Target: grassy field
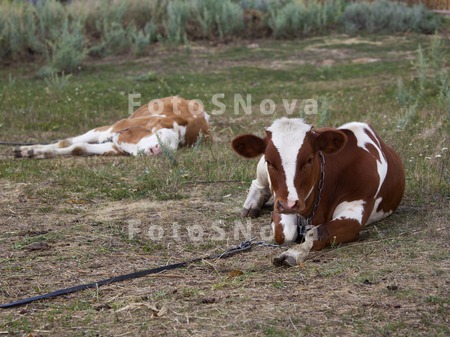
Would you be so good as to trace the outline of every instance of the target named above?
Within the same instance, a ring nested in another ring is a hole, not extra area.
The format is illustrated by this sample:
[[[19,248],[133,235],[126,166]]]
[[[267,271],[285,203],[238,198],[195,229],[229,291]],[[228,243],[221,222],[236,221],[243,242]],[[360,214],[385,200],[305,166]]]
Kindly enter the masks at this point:
[[[0,335],[17,336],[138,336],[219,336],[242,335],[269,336],[333,336],[356,335],[385,336],[449,336],[449,152],[450,81],[448,75],[450,52],[448,35],[443,38],[409,34],[350,37],[338,35],[294,41],[262,40],[224,44],[193,43],[187,48],[169,48],[155,44],[149,55],[140,58],[114,57],[86,62],[73,76],[39,79],[34,76],[41,64],[14,65],[0,70],[0,141],[50,141],[80,133],[127,116],[129,92],[142,94],[142,104],[153,98],[175,95],[202,100],[208,112],[216,108],[211,101],[212,94],[224,93],[225,113],[212,115],[215,142],[155,158],[105,157],[28,160],[13,159],[10,147],[0,147],[0,303],[131,272],[219,252],[245,239],[243,234],[235,238],[234,230],[240,211],[256,167],[256,161],[245,161],[233,153],[229,144],[233,137],[246,131],[261,134],[274,118],[285,115],[281,99],[318,99],[319,114],[305,116],[311,124],[336,126],[354,120],[369,122],[401,155],[407,172],[407,190],[401,207],[388,219],[365,228],[358,242],[312,253],[303,266],[289,269],[273,267],[270,260],[284,248],[255,247],[250,252],[227,259],[194,264],[183,269],[103,287],[0,312]],[[233,111],[233,94],[252,94],[252,115]],[[269,209],[259,218],[251,221],[253,236],[260,237],[260,228],[270,224]],[[276,114],[266,116],[259,111],[259,103],[268,97],[277,103]],[[193,225],[205,235],[197,242],[188,230]],[[165,234],[160,241],[152,236],[154,225],[163,228]],[[225,238],[217,241],[217,225],[225,231]],[[128,234],[130,226],[141,230],[132,237]],[[180,232],[180,241],[173,234],[173,230]],[[298,108],[292,116],[301,115]]]

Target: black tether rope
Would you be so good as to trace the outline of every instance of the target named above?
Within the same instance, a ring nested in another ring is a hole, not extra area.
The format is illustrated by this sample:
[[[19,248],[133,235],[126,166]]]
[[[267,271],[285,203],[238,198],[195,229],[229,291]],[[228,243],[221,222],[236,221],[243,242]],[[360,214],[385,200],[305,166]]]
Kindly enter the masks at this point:
[[[248,240],[242,242],[238,245],[227,250],[221,254],[216,254],[201,258],[196,258],[188,261],[172,264],[151,269],[144,270],[128,274],[105,279],[97,282],[89,283],[63,289],[42,295],[40,295],[5,304],[1,304],[0,308],[4,309],[16,307],[36,301],[55,297],[91,288],[97,288],[104,285],[131,279],[143,277],[147,275],[160,273],[161,272],[181,268],[186,266],[189,264],[205,260],[220,259],[227,258],[235,254],[248,251],[255,245],[276,246],[274,245],[266,244],[262,242],[253,242],[253,240]]]
[[[0,145],[9,146],[23,146],[40,145],[47,145],[51,143],[46,142],[40,143],[36,143],[18,142],[14,142],[0,141]]]

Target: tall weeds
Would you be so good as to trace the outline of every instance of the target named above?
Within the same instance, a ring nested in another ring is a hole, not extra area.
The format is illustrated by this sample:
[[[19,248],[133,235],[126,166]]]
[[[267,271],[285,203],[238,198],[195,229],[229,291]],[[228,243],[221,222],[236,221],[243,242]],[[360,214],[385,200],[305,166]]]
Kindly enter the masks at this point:
[[[145,55],[147,48],[151,43],[159,41],[175,45],[183,44],[188,45],[190,40],[201,39],[215,39],[226,40],[244,37],[256,37],[295,38],[326,33],[331,30],[342,29],[349,33],[364,30],[370,32],[412,31],[429,33],[435,31],[439,24],[438,18],[421,5],[412,7],[387,1],[376,1],[372,3],[349,3],[344,0],[326,0],[322,1],[302,0],[137,0],[130,2],[115,0],[74,0],[65,6],[56,0],[38,0],[35,6],[31,1],[20,1],[0,0],[0,62],[4,60],[16,61],[40,58],[48,59],[48,65],[58,71],[72,72],[82,62],[87,54],[96,57],[131,53],[137,56]]]
[[[334,0],[327,0],[322,3],[316,2],[297,2],[291,1],[281,8],[277,2],[271,2],[269,5],[269,24],[273,32],[274,37],[279,38],[301,37],[321,33],[325,33],[332,25],[336,23],[342,12],[344,5],[344,1]]]
[[[379,32],[390,33],[411,31],[428,34],[433,33],[438,29],[440,22],[438,17],[434,15],[421,4],[409,8],[405,3],[381,0],[370,3],[362,2],[349,4],[345,9],[341,19],[344,29],[348,33],[354,33],[360,31],[366,31],[370,33],[375,33]]]
[[[450,122],[450,77],[448,69],[446,67],[446,55],[441,36],[434,35],[429,50],[424,49],[419,45],[415,62],[416,72],[414,80],[409,85],[405,85],[402,79],[398,79],[397,92],[397,99],[403,111],[398,121],[398,128],[404,130],[408,126],[416,125],[415,120],[417,116],[417,109],[431,105],[435,106],[441,111],[447,114],[447,122]]]

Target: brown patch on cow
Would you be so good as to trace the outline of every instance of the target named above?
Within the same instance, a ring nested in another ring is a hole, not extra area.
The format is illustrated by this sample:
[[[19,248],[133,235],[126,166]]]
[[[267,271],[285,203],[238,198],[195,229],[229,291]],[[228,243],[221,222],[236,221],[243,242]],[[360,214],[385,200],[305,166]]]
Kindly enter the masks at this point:
[[[382,150],[388,163],[388,170],[383,184],[377,196],[383,198],[377,209],[377,211],[383,210],[383,212],[390,212],[395,210],[399,205],[403,197],[405,189],[405,172],[403,164],[401,160],[392,148],[383,143],[382,144]]]
[[[104,156],[115,156],[124,155],[128,156],[129,154],[130,153],[122,152],[116,145],[112,145],[112,151],[109,151],[102,154]]]
[[[211,141],[211,136],[208,123],[207,122],[204,118],[200,118],[202,119],[198,119],[195,123],[188,124],[186,128],[185,141],[185,145],[188,146],[194,145],[197,141],[198,137],[201,131],[204,137],[203,139],[206,141]]]
[[[380,145],[380,143],[377,137],[379,137],[380,136],[376,135],[375,131],[372,129],[373,133],[368,130],[368,129],[365,128],[364,131],[367,136],[371,139],[373,143],[378,145],[379,147]],[[381,159],[377,150],[372,144],[366,144],[365,146],[370,153],[376,158],[380,161]],[[372,134],[375,133],[376,137],[374,137],[374,134]]]
[[[379,161],[380,161],[380,158],[379,153],[373,144],[368,143],[364,145],[366,146],[365,147],[369,152],[370,153]]]
[[[152,134],[152,132],[145,128],[141,127],[135,127],[122,131],[118,137],[118,144],[123,143],[134,144],[138,143],[141,139]]]
[[[274,223],[274,239],[278,244],[282,244],[284,241],[283,227],[281,223],[281,215],[277,212],[274,211],[272,214],[272,220]]]
[[[107,152],[113,155],[117,155],[122,153],[122,151],[120,151],[120,149],[115,145],[111,146],[113,147],[114,152]],[[128,155],[127,153],[124,154]]]
[[[203,106],[196,101],[188,100],[175,96],[167,97],[157,100],[153,100],[137,109],[128,119],[131,119],[145,117],[158,117],[161,115],[168,117],[180,116],[186,118],[190,116],[193,118],[200,117],[204,117],[203,110],[204,112]],[[163,109],[159,112],[159,107],[157,101],[159,101],[162,105]],[[150,110],[149,108],[150,103],[152,108]],[[192,113],[188,110],[191,109]],[[175,105],[172,103],[177,103]]]
[[[72,154],[75,156],[83,156],[86,152],[84,148],[80,146],[75,147],[72,151]]]
[[[67,139],[65,139],[60,141],[59,140],[58,147],[61,148],[65,148],[70,146],[71,145],[71,141]]]
[[[202,132],[206,140],[211,140],[209,125],[206,120],[202,105],[195,101],[191,101],[179,98],[175,98],[179,102],[176,108],[171,101],[173,97],[167,97],[160,100],[164,107],[162,111],[158,111],[158,107],[156,102],[151,102],[148,104],[153,104],[153,109],[160,113],[155,115],[150,112],[147,105],[141,107],[127,119],[121,120],[113,125],[112,132],[121,132],[120,141],[135,144],[145,137],[157,132],[158,130],[166,128],[171,130],[174,126],[174,123],[186,127],[185,142],[183,145],[189,146],[196,143],[199,133]],[[189,103],[191,106],[192,114],[189,110]]]
[[[100,127],[94,129],[94,131],[99,131],[99,132],[108,130],[108,129],[112,127],[109,125]]]

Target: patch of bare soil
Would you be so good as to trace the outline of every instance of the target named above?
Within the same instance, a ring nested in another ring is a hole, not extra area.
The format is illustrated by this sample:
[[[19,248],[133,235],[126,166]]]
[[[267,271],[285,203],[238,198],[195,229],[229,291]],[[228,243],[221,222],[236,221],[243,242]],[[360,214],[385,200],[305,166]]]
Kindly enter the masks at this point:
[[[337,35],[315,43],[311,43],[304,47],[293,49],[291,55],[281,55],[274,61],[266,57],[254,57],[263,52],[276,53],[280,51],[271,47],[267,40],[256,40],[252,42],[244,41],[239,41],[226,44],[217,44],[202,42],[192,43],[187,54],[184,47],[170,48],[160,45],[155,45],[148,56],[137,59],[131,59],[127,56],[115,57],[98,60],[92,59],[86,63],[94,66],[115,63],[119,65],[130,62],[145,65],[145,69],[158,69],[158,73],[163,75],[172,73],[174,67],[179,68],[193,69],[197,72],[208,72],[221,70],[239,66],[246,67],[258,67],[266,69],[292,69],[301,65],[308,64],[320,66],[338,63],[369,63],[380,58],[367,57],[364,52],[358,50],[358,45],[372,45],[379,46],[399,39],[399,36],[391,39],[388,37],[379,41],[374,41],[358,37],[350,37]],[[245,58],[243,54],[235,60],[228,57],[220,58],[220,53],[232,51],[236,48],[244,48],[248,50]],[[182,56],[190,55],[188,64],[167,62],[168,58]],[[409,59],[413,57],[406,51],[396,51],[396,59]],[[386,56],[392,57],[389,51]],[[333,46],[340,46],[334,49]],[[341,46],[349,46],[344,48]]]
[[[313,253],[303,265],[293,269],[275,268],[270,261],[280,248],[254,247],[251,251],[223,260],[207,261],[165,273],[85,291],[15,309],[0,311],[0,322],[10,322],[0,328],[21,335],[27,331],[44,336],[94,335],[167,335],[226,336],[253,333],[257,335],[319,335],[352,335],[357,334],[376,335],[392,331],[397,335],[406,335],[412,332],[429,335],[444,329],[443,312],[449,312],[444,298],[448,285],[448,253],[448,232],[445,218],[441,213],[427,215],[426,210],[403,208],[386,221],[368,228],[357,243]],[[39,201],[27,199],[22,191],[28,186],[1,181],[0,232],[1,259],[0,302],[5,302],[62,288],[218,252],[236,242],[227,215],[238,213],[242,200],[215,202],[209,201],[204,186],[196,186],[191,199],[153,202],[145,200],[121,202],[71,204],[67,213],[68,205],[62,202],[47,212]],[[217,242],[211,239],[216,233],[210,225],[213,219],[224,219],[226,238]],[[187,226],[197,225],[206,233],[204,239],[196,243],[189,235]],[[170,234],[155,242],[149,234],[155,224]],[[255,229],[268,223],[269,214],[254,221]],[[179,239],[172,235],[173,223],[178,223]],[[130,224],[137,230],[133,239],[129,237]]]

